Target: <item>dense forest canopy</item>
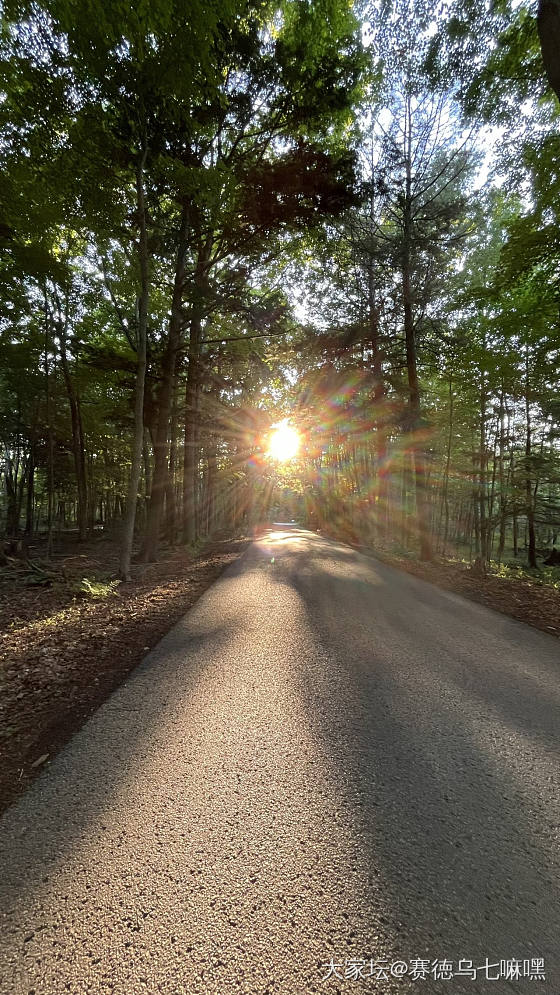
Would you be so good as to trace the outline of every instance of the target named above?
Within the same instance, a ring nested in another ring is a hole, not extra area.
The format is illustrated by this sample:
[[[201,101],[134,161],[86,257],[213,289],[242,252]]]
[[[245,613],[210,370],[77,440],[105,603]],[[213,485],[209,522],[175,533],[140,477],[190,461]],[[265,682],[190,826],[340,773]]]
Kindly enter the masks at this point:
[[[560,134],[560,4],[547,0],[536,4],[459,0],[435,7],[411,0],[348,3],[344,0],[159,0],[141,5],[103,4],[96,0],[7,1],[1,32],[0,347],[1,529],[9,539],[43,534],[50,552],[62,531],[76,529],[81,539],[97,530],[121,537],[121,574],[129,577],[132,553],[151,561],[162,542],[195,544],[208,535],[246,531],[261,522],[285,515],[359,543],[396,544],[429,560],[436,554],[468,556],[483,571],[490,560],[520,559],[535,569],[560,532]]]

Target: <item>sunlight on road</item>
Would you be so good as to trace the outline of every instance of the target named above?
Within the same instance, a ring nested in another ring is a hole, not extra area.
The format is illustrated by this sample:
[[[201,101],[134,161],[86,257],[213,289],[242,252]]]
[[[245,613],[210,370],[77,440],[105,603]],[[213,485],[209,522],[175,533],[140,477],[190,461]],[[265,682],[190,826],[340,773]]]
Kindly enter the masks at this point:
[[[279,541],[284,541],[297,542],[309,537],[295,535],[293,532],[275,531],[271,531],[266,534],[266,540]]]

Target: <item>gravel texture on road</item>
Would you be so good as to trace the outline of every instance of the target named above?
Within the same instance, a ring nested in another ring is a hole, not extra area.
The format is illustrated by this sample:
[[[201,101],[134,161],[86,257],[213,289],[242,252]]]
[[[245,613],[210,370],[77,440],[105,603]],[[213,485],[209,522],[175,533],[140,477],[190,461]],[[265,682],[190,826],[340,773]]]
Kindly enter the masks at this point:
[[[560,993],[559,805],[560,647],[558,640],[301,529],[277,526],[233,564],[98,711],[0,821],[1,882],[0,995],[294,995],[347,992]],[[411,980],[412,961],[472,961],[474,966],[543,957],[546,980],[485,980],[485,971],[442,979]],[[407,962],[407,975],[400,980],[389,971],[394,962]]]

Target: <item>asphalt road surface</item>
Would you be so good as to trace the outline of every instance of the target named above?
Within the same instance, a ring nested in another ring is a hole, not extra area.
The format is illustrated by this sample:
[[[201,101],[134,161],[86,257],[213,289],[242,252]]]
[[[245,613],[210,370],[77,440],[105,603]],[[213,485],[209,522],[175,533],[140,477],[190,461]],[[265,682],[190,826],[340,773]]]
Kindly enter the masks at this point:
[[[0,823],[1,868],[0,995],[159,995],[269,995],[349,992],[560,993],[559,810],[560,644],[556,639],[307,532],[278,527],[229,568],[51,764]]]

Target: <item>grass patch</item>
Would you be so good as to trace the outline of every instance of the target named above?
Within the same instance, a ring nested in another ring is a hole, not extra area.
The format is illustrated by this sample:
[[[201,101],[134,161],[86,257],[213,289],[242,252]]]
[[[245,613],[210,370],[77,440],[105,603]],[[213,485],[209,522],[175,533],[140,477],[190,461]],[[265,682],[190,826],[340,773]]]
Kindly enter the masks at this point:
[[[535,570],[528,567],[527,565],[513,561],[507,561],[500,563],[492,559],[489,566],[489,572],[494,576],[506,580],[526,580],[539,586],[548,586],[560,591],[560,568],[543,566]]]
[[[116,594],[116,588],[120,585],[120,580],[104,580],[84,577],[76,587],[76,594],[94,599],[104,599]]]

